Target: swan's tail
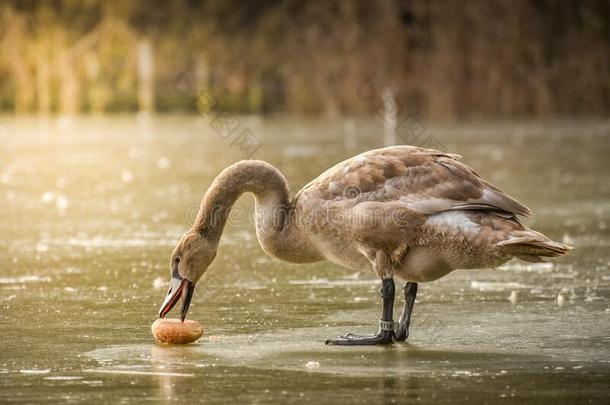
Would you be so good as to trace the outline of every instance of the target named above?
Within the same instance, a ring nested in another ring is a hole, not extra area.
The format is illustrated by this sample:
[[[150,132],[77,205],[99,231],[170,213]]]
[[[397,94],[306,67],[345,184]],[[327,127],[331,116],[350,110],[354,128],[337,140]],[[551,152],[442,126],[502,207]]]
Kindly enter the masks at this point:
[[[556,257],[567,253],[573,247],[557,242],[551,240],[541,233],[528,229],[525,230],[513,231],[508,239],[497,243],[501,249],[502,253],[513,256],[525,261],[532,262],[544,262],[546,257]]]

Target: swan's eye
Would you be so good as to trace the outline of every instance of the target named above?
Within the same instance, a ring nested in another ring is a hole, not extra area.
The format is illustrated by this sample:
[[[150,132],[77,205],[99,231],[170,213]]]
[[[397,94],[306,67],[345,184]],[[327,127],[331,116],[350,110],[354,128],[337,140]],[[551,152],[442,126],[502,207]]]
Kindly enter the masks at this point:
[[[174,261],[177,265],[180,261],[180,258],[178,257],[177,256],[174,260]]]

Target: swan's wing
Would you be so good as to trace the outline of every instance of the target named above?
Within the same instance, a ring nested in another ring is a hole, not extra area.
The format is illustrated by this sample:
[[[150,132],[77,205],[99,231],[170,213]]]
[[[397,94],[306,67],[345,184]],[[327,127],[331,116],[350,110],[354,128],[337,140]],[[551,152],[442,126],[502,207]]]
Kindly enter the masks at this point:
[[[528,216],[531,212],[528,208],[480,177],[469,167],[459,161],[460,156],[439,151],[409,146],[394,146],[364,153],[335,165],[306,186],[298,193],[296,199],[316,199],[321,202],[341,202],[351,200],[355,203],[368,201],[383,202],[399,202],[409,208],[425,214],[432,214],[443,211],[459,209],[481,209],[490,210],[507,217],[518,215]]]

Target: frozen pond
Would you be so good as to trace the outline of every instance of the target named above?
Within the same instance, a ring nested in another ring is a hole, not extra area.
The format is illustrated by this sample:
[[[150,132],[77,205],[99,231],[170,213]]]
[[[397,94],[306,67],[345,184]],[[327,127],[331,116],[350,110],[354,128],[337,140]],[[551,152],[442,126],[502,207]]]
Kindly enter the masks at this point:
[[[118,116],[69,120],[0,118],[0,402],[36,403],[190,401],[265,403],[285,402],[356,403],[474,403],[478,402],[551,403],[607,402],[610,387],[610,122],[519,122],[450,127],[429,125],[424,129],[449,151],[461,154],[478,173],[531,207],[535,216],[526,223],[554,238],[577,247],[567,256],[546,264],[509,263],[496,270],[455,272],[438,281],[420,285],[408,343],[387,347],[325,347],[323,341],[346,332],[373,332],[379,312],[378,284],[371,274],[356,274],[329,264],[291,265],[268,258],[258,245],[251,222],[252,202],[249,195],[240,199],[222,239],[217,259],[196,289],[189,317],[204,324],[204,337],[194,345],[166,348],[156,344],[149,331],[167,288],[169,255],[179,237],[192,223],[200,197],[218,172],[244,155],[241,145],[218,136],[205,118],[194,116],[168,116],[149,119]],[[276,164],[289,179],[293,193],[333,163],[381,144],[382,124],[377,118],[350,123],[241,117],[241,128],[248,129],[262,143],[252,156]]]

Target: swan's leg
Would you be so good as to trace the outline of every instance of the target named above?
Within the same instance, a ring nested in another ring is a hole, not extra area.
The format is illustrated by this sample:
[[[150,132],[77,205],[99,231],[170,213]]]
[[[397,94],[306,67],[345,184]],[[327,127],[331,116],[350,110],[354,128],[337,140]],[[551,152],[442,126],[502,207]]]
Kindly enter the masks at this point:
[[[337,340],[327,340],[326,345],[385,345],[393,343],[394,333],[393,310],[395,291],[394,279],[390,277],[382,279],[381,295],[383,304],[382,311],[382,315],[380,321],[380,330],[376,335],[368,336],[360,336],[349,333],[341,337]]]
[[[411,316],[417,292],[418,288],[418,284],[413,282],[407,282],[403,288],[404,299],[405,301],[403,311],[400,318],[399,323],[399,327],[396,333],[395,338],[396,341],[404,342],[408,338],[409,334],[409,328]]]

